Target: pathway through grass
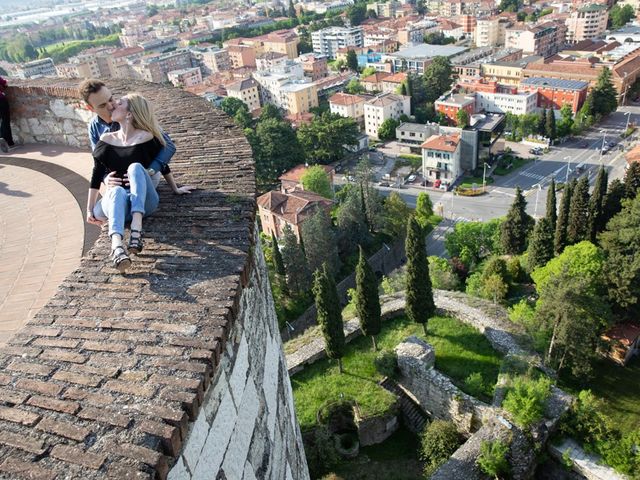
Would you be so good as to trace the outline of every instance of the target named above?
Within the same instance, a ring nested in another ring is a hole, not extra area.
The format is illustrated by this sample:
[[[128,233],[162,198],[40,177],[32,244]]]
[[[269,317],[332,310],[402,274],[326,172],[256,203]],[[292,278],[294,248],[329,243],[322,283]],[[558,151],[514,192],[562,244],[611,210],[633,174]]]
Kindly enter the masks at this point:
[[[343,362],[345,373],[340,376],[336,362],[326,359],[319,361],[291,377],[297,414],[302,429],[310,427],[316,423],[316,413],[324,403],[345,398],[355,398],[364,415],[375,415],[387,411],[395,398],[376,384],[383,376],[376,371],[374,364],[375,353],[371,351],[371,340],[367,337],[361,337],[348,344]],[[484,384],[483,392],[484,400],[490,399],[497,377],[501,360],[500,354],[494,350],[484,336],[474,328],[456,319],[448,317],[434,317],[429,321],[426,341],[435,347],[436,355],[436,368],[450,377],[465,391],[464,380],[471,374],[477,372],[481,374]],[[377,339],[379,349],[392,349],[410,335],[415,335],[424,339],[422,326],[411,322],[404,316],[383,323],[383,329]]]

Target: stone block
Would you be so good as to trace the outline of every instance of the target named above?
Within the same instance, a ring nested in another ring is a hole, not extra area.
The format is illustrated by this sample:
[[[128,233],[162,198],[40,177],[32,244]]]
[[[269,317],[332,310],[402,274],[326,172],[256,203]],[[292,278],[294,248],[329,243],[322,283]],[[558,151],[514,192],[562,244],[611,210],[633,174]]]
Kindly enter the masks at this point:
[[[397,346],[395,350],[397,355],[399,369],[403,374],[417,371],[424,371],[434,366],[435,362],[435,353],[433,348],[427,343],[415,336],[411,336]]]

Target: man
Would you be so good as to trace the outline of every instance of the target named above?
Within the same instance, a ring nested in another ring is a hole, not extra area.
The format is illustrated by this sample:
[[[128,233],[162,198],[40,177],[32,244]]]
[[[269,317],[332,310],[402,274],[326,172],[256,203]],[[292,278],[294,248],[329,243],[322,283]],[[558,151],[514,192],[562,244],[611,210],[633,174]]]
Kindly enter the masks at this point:
[[[15,148],[16,148],[12,135],[10,123],[10,112],[9,103],[5,93],[7,86],[7,82],[4,78],[0,77],[0,150],[5,153],[7,153]]]
[[[97,114],[89,123],[88,130],[92,151],[103,133],[119,131],[121,125],[112,121],[111,114],[115,107],[115,101],[111,92],[102,81],[95,79],[87,79],[80,84],[80,92],[89,110]],[[154,185],[158,185],[160,173],[164,175],[175,194],[190,193],[191,187],[177,187],[168,167],[168,164],[177,149],[167,133],[163,132],[166,144],[159,153],[147,170],[152,178]],[[89,193],[87,213],[87,222],[91,224],[102,225],[103,221],[94,216],[94,212],[89,210],[89,205],[95,205],[99,191],[90,188]],[[107,187],[126,186],[126,180],[118,177],[113,172],[105,177],[104,183]]]

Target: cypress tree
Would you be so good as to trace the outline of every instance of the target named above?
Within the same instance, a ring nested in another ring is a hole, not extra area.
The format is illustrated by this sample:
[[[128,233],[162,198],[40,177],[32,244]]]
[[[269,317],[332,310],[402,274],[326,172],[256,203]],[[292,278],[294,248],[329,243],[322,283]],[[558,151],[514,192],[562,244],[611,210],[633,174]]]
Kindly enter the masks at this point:
[[[626,189],[624,184],[618,179],[614,179],[608,187],[608,188],[604,203],[604,213],[603,224],[606,228],[607,222],[622,210],[622,201],[625,197],[626,193]]]
[[[607,191],[608,176],[604,167],[600,167],[589,203],[589,222],[588,226],[589,234],[589,238],[592,243],[595,243],[597,234],[604,229],[604,212],[606,189]]]
[[[536,126],[537,133],[540,135],[545,135],[546,133],[546,108],[543,108],[542,110],[538,112],[538,116]]]
[[[364,220],[367,227],[367,231],[371,233],[373,232],[372,225],[369,219],[367,208],[367,204],[365,199],[363,183],[360,183],[360,197],[362,216]]]
[[[380,332],[381,326],[381,310],[376,277],[366,258],[364,251],[360,245],[359,250],[359,261],[356,268],[356,309],[358,313],[361,329],[364,335],[371,337],[373,350],[377,350],[375,336]]]
[[[272,232],[272,240],[273,260],[276,272],[277,281],[283,294],[289,296],[289,291],[286,282],[286,272],[284,264],[276,238]]]
[[[562,252],[567,245],[567,227],[572,193],[575,182],[575,178],[570,182],[566,184],[565,183],[562,200],[555,230],[554,247],[555,254],[558,255]]]
[[[625,197],[627,198],[634,199],[640,190],[640,162],[634,162],[629,165],[626,171],[624,179],[625,189]]]
[[[571,245],[587,239],[588,235],[588,218],[589,196],[589,185],[587,176],[581,177],[572,193],[567,228],[567,243]]]
[[[552,108],[546,111],[545,131],[546,135],[549,139],[553,140],[556,138],[557,134],[555,116],[554,111]]]
[[[556,187],[554,179],[552,179],[548,190],[546,204],[546,217],[549,222],[552,232],[555,231],[557,220],[557,208],[556,193],[555,191]]]
[[[405,310],[408,317],[411,321],[422,324],[426,336],[428,319],[435,313],[435,307],[426,252],[425,238],[421,228],[413,216],[411,216],[407,224],[407,234],[405,242],[405,249],[407,258],[406,289],[406,305]]]
[[[313,289],[317,313],[317,319],[320,326],[325,343],[325,350],[329,359],[336,359],[338,362],[339,372],[343,374],[342,359],[345,348],[345,338],[339,300],[335,283],[332,276],[328,270],[327,265],[325,263],[315,274]]]
[[[294,233],[289,224],[286,224],[283,230],[283,246],[281,252],[283,261],[285,268],[287,285],[290,292],[297,294],[302,293],[307,291],[311,282],[311,277],[305,255]]]
[[[554,257],[554,232],[549,219],[545,217],[539,220],[534,227],[529,245],[527,257],[527,266],[530,273],[536,268],[545,264]]]
[[[501,225],[501,234],[500,238],[503,251],[508,254],[519,254],[524,252],[527,242],[527,238],[533,225],[534,221],[526,212],[526,202],[521,190],[518,186],[516,189],[516,195],[505,220]]]

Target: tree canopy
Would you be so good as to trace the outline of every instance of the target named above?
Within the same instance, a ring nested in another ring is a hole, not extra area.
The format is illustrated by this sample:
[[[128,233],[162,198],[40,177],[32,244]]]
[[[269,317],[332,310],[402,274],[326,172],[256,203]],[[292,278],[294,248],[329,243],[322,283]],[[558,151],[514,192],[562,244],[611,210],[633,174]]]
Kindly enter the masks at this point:
[[[598,77],[596,85],[592,91],[593,97],[593,111],[595,114],[604,116],[616,110],[617,106],[617,93],[613,84],[611,70],[607,67],[603,67]]]
[[[428,320],[435,312],[435,307],[426,252],[424,233],[414,218],[410,217],[407,227],[406,247],[407,267],[406,303],[405,310],[407,316],[411,321],[422,324],[426,335],[427,330],[427,324]]]
[[[447,57],[440,56],[436,56],[425,70],[423,78],[426,89],[426,96],[425,100],[428,102],[434,102],[451,87],[453,80],[452,76],[453,72],[450,61]]]
[[[344,155],[344,146],[356,144],[356,140],[358,135],[358,128],[354,119],[345,117],[330,112],[326,112],[318,116],[315,116],[311,123],[300,125],[297,133],[297,137],[305,152],[308,160],[312,163],[317,163],[326,164],[341,159]]]
[[[329,358],[338,360],[340,374],[343,371],[341,359],[344,354],[345,346],[345,339],[340,304],[335,283],[325,264],[315,273],[313,290],[315,297],[315,301],[317,313],[317,319],[325,341],[325,350]]]
[[[526,212],[526,202],[522,193],[521,189],[517,186],[514,200],[505,220],[501,226],[501,245],[504,252],[510,254],[518,254],[523,253],[527,245],[527,240],[530,232],[533,227],[534,221]]]
[[[384,141],[388,140],[392,140],[396,138],[396,129],[400,124],[399,120],[394,119],[390,118],[383,121],[378,130],[378,138]]]
[[[304,190],[315,192],[329,199],[333,199],[333,191],[330,176],[321,165],[313,165],[308,168],[302,176],[301,180]]]
[[[381,331],[381,310],[378,292],[378,283],[375,274],[368,262],[364,251],[360,245],[359,250],[359,260],[356,269],[356,309],[363,334],[372,338],[373,349],[376,350],[375,336]]]

